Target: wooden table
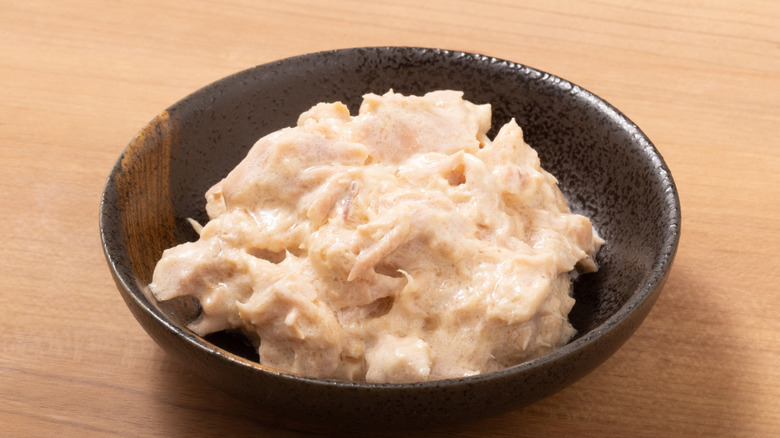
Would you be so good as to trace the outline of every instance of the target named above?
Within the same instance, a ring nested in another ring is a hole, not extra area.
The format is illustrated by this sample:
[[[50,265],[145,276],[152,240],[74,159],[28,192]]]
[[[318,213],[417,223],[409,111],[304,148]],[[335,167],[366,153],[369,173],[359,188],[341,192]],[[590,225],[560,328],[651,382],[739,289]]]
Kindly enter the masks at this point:
[[[624,2],[617,0],[531,2],[405,1],[248,1],[130,2],[2,0],[0,4],[0,279],[0,436],[195,436],[252,434],[268,436],[321,435],[332,431],[281,420],[231,398],[193,377],[158,348],[135,321],[117,293],[104,260],[98,234],[98,205],[105,178],[127,141],[160,111],[197,88],[252,65],[313,51],[359,46],[402,45],[437,47],[481,53],[523,63],[561,76],[607,99],[637,123],[655,143],[671,169],[682,199],[683,233],[676,260],[664,293],[639,331],[605,364],[569,388],[525,409],[475,423],[407,433],[411,436],[732,436],[780,436],[780,99],[780,3],[773,0]]]

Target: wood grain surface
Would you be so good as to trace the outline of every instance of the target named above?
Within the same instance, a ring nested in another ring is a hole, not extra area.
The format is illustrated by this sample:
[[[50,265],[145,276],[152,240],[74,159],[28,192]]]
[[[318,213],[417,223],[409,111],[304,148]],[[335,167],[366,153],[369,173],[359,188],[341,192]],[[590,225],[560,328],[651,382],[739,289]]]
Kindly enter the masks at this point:
[[[512,0],[472,1],[191,1],[185,2],[0,0],[0,305],[0,436],[323,436],[343,433],[279,419],[233,399],[187,373],[154,344],[132,317],[115,288],[101,252],[97,217],[100,196],[107,174],[129,139],[168,106],[203,85],[253,65],[319,50],[361,46],[410,45],[470,51],[519,62],[563,77],[607,99],[636,122],[658,147],[672,171],[681,196],[683,221],[681,245],[664,293],[638,332],[605,364],[570,387],[530,407],[475,423],[405,433],[409,436],[483,436],[780,436],[780,75],[780,3],[773,0],[725,1],[633,1],[606,0],[519,2]],[[379,430],[373,436],[396,436]]]

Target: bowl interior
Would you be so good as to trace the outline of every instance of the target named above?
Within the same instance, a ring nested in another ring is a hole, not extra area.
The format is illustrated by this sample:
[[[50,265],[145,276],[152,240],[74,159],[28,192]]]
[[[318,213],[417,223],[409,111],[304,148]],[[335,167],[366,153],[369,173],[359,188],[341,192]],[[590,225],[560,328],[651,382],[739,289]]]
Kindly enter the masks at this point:
[[[108,181],[101,208],[101,230],[107,259],[129,305],[141,305],[151,312],[154,306],[143,292],[164,249],[197,237],[186,218],[206,222],[204,192],[231,171],[260,136],[296,123],[299,114],[319,102],[343,101],[355,113],[364,93],[383,93],[390,89],[406,94],[419,94],[438,89],[464,90],[465,98],[476,103],[491,103],[493,110],[492,138],[499,127],[514,117],[523,129],[527,142],[539,153],[543,167],[555,175],[573,211],[589,216],[606,243],[598,255],[599,271],[579,278],[574,285],[576,304],[569,318],[579,333],[571,345],[622,319],[632,309],[654,298],[673,258],[679,234],[680,213],[676,190],[668,170],[655,148],[634,124],[603,100],[569,82],[525,66],[479,55],[420,48],[363,48],[311,54],[251,68],[203,88],[168,108],[139,133],[120,157]],[[183,302],[162,310],[169,323],[184,331],[183,323],[194,315],[191,303]],[[209,340],[244,357],[251,357],[234,338],[216,336]]]

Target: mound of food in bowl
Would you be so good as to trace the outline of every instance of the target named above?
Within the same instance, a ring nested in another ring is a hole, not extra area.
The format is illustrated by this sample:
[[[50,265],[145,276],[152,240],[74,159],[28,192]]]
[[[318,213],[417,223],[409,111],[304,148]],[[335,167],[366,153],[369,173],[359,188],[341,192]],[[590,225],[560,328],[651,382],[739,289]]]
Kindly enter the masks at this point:
[[[206,210],[210,219],[204,226],[194,223],[200,238],[166,250],[155,268],[150,290],[160,302],[188,295],[198,299],[202,312],[188,327],[200,336],[229,329],[242,332],[255,346],[263,365],[296,375],[337,380],[400,383],[465,377],[498,370],[534,358],[567,343],[576,333],[567,317],[574,304],[571,285],[576,274],[596,271],[594,257],[603,242],[587,217],[571,212],[554,176],[542,169],[537,153],[524,141],[522,130],[513,119],[491,139],[486,136],[491,126],[491,106],[464,101],[462,92],[441,89],[421,96],[406,96],[390,91],[383,95],[367,94],[354,117],[343,103],[321,103],[300,115],[297,125],[262,137],[238,166],[206,193]]]

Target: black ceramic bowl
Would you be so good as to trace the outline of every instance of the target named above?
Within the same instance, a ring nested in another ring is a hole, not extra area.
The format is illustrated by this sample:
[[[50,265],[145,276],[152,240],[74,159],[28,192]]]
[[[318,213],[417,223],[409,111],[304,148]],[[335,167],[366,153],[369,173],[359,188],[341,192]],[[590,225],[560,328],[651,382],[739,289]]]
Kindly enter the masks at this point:
[[[105,255],[121,295],[139,322],[158,344],[196,374],[229,393],[302,420],[354,426],[407,426],[469,420],[499,413],[532,403],[569,385],[602,363],[625,342],[647,315],[659,294],[675,255],[680,231],[680,205],[671,175],[659,153],[638,127],[605,101],[568,81],[523,65],[475,54],[423,48],[390,47],[348,49],[305,55],[250,68],[199,90],[162,112],[131,141],[118,160],[107,181],[101,202],[100,227]],[[524,130],[526,141],[539,152],[543,166],[556,176],[573,210],[589,216],[606,243],[598,255],[599,272],[581,277],[573,287],[577,303],[569,317],[579,334],[568,344],[550,354],[498,372],[467,378],[411,384],[348,383],[300,377],[272,371],[255,362],[239,340],[217,335],[205,340],[185,328],[194,308],[186,301],[160,306],[145,292],[155,265],[164,249],[197,237],[185,218],[206,221],[204,192],[229,172],[261,135],[295,124],[299,114],[318,102],[343,101],[354,113],[365,92],[383,93],[391,88],[403,94],[419,94],[438,89],[463,90],[468,101],[493,104],[493,134],[513,116]]]

